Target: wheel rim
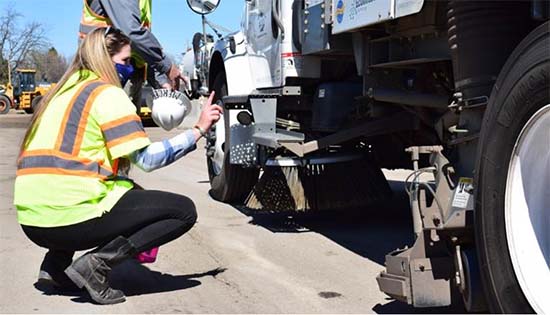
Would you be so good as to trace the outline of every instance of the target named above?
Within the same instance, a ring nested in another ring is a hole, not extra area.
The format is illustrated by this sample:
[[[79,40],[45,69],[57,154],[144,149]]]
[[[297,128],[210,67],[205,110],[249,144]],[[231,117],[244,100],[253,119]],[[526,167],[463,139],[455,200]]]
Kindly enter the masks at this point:
[[[224,150],[225,136],[225,127],[223,114],[221,114],[219,122],[215,126],[215,134],[214,153],[211,158],[213,171],[216,176],[220,174],[222,169],[225,156]]]
[[[521,132],[513,151],[508,171],[505,206],[506,237],[514,271],[523,292],[531,306],[536,313],[550,313],[550,300],[548,296],[550,280],[550,138],[550,103],[532,116]]]

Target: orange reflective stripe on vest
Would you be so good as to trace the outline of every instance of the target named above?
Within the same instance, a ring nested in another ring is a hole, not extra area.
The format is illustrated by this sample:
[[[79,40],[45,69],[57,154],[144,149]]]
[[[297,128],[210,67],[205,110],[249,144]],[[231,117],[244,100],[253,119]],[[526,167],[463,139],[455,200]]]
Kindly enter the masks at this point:
[[[97,95],[104,89],[108,87],[108,85],[99,81],[91,81],[83,85],[73,98],[70,105],[67,107],[60,132],[56,144],[56,149],[62,152],[74,155],[76,156],[79,151],[91,106]]]
[[[78,90],[72,98],[65,112],[54,150],[35,150],[23,152],[18,162],[18,175],[31,174],[52,174],[99,177],[104,178],[113,175],[113,171],[102,166],[103,162],[93,161],[78,157],[88,120],[91,107],[95,99],[99,93],[110,85],[96,80],[84,83]]]

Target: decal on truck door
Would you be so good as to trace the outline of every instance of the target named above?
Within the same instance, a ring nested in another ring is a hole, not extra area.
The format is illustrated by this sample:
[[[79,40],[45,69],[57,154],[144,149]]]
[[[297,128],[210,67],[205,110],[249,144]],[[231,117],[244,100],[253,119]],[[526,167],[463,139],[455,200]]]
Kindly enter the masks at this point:
[[[260,12],[260,13],[257,20],[257,34],[258,38],[262,38],[263,37],[267,34],[266,27],[266,17],[264,13],[262,12]]]

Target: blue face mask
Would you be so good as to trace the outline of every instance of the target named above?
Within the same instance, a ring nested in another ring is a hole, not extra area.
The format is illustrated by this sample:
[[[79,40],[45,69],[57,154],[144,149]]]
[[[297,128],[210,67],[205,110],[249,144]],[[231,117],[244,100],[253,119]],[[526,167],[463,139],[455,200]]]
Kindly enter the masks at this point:
[[[123,64],[115,63],[115,65],[121,84],[123,88],[132,75],[134,71],[134,69],[132,65],[127,65]]]

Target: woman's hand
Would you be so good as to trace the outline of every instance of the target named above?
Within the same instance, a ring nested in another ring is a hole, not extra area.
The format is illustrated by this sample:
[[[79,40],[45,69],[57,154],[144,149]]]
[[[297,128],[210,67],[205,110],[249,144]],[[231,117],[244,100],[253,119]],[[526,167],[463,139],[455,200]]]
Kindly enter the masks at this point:
[[[204,105],[200,115],[199,120],[196,125],[196,126],[200,128],[199,133],[204,132],[208,132],[212,126],[214,124],[219,121],[220,118],[223,111],[222,107],[218,105],[212,103],[216,92],[212,91],[207,101]]]

